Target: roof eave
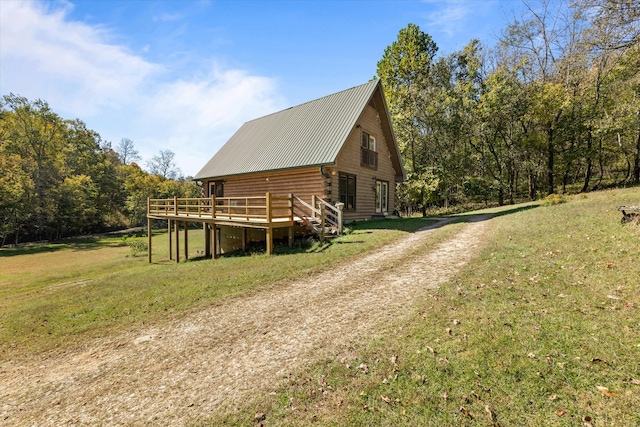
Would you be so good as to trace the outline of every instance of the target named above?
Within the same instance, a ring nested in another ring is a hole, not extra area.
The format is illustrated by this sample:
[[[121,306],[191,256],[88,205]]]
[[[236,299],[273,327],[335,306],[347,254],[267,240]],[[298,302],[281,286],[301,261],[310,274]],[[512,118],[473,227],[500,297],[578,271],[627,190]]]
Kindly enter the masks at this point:
[[[267,174],[277,172],[289,171],[299,169],[319,168],[327,166],[335,166],[335,161],[329,162],[289,167],[285,168],[281,168],[266,170],[254,171],[238,173],[222,175],[202,176],[195,176],[194,179],[201,181],[223,179],[223,178],[253,175],[262,174]]]

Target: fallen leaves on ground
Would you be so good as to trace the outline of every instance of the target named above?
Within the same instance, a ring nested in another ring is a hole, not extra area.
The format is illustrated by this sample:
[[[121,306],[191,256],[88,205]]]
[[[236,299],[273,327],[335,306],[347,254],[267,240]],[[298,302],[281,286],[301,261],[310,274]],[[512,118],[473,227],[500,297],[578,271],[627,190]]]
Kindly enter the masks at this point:
[[[602,394],[610,397],[614,397],[618,396],[616,393],[612,392],[606,387],[600,386],[596,386],[596,389]]]

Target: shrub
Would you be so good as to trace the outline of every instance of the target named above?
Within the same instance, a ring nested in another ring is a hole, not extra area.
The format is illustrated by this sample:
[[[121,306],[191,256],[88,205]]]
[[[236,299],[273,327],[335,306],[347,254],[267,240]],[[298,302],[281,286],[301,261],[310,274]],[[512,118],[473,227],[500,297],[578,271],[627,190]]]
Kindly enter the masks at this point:
[[[548,195],[545,199],[544,198],[541,204],[543,206],[551,206],[566,203],[570,200],[570,196],[569,196],[562,194],[554,194],[556,193]]]
[[[131,255],[135,257],[136,256],[147,253],[148,249],[148,245],[147,241],[143,240],[131,240],[126,243],[130,247]]]

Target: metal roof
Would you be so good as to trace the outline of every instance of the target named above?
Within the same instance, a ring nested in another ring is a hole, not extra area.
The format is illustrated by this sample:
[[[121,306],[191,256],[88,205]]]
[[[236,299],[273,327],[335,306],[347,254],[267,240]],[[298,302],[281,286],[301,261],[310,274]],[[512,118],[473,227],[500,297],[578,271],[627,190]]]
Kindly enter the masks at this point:
[[[310,166],[333,164],[341,148],[362,112],[380,83],[375,80],[362,85],[293,107],[245,123],[196,175],[196,179],[212,178],[265,171],[279,170]]]

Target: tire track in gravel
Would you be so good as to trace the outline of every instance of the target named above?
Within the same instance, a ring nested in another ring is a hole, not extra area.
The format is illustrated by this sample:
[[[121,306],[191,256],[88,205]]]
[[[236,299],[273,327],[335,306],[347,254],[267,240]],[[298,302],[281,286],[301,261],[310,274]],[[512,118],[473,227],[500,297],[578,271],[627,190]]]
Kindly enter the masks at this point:
[[[490,221],[475,221],[467,224],[451,238],[421,253],[415,252],[428,243],[432,229],[443,224],[437,224],[328,271],[300,279],[288,285],[227,301],[222,304],[189,315],[162,328],[144,330],[92,345],[91,349],[73,356],[60,356],[22,366],[0,366],[0,424],[52,426],[71,425],[185,425],[214,413],[237,407],[252,397],[277,388],[296,370],[328,355],[334,355],[348,344],[371,338],[371,331],[382,322],[390,322],[409,309],[414,301],[451,278],[478,252]]]

